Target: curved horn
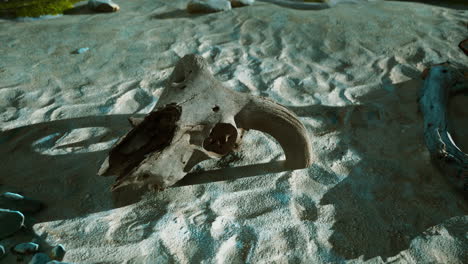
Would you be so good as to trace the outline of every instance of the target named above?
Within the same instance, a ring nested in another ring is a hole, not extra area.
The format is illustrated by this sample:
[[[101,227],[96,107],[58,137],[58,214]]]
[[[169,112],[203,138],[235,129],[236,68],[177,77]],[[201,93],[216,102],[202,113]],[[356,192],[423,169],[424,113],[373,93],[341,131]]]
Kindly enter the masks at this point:
[[[311,149],[311,144],[305,127],[298,119],[296,115],[283,106],[275,102],[265,98],[251,97],[249,102],[235,117],[236,125],[241,128],[258,130],[274,137],[282,147],[286,157],[286,167],[292,169],[299,169],[308,167],[312,164]]]

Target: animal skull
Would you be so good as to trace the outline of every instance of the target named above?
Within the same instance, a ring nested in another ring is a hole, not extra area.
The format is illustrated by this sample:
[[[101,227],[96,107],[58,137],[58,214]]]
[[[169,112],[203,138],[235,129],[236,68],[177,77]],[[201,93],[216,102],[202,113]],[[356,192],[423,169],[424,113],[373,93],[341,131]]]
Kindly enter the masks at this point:
[[[234,150],[239,143],[244,130],[254,129],[270,134],[281,144],[286,156],[285,166],[289,169],[298,169],[308,167],[311,163],[311,145],[304,126],[293,113],[284,107],[268,99],[234,91],[225,87],[212,75],[206,62],[200,55],[186,55],[176,65],[173,72],[154,109],[142,119],[130,118],[133,129],[125,135],[113,146],[97,174],[105,176],[118,175],[112,190],[131,184],[139,186],[147,185],[153,188],[163,189],[172,185],[183,178],[195,164],[207,159],[219,158]]]

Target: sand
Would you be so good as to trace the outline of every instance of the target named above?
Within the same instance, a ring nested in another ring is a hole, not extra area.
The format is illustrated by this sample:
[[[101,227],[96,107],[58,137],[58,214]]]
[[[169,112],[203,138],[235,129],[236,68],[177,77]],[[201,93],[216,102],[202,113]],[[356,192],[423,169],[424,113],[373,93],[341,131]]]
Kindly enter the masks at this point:
[[[185,1],[136,0],[118,2],[122,11],[110,14],[95,14],[83,11],[51,19],[21,22],[0,19],[0,191],[18,192],[46,203],[49,207],[36,215],[33,229],[46,245],[63,244],[67,251],[64,261],[72,263],[462,263],[468,259],[468,205],[431,163],[423,139],[422,115],[418,112],[417,95],[422,85],[420,73],[426,66],[448,60],[468,67],[468,59],[456,45],[467,36],[468,11],[407,2],[364,1],[357,5],[343,4],[321,11],[299,11],[259,2],[252,6],[209,15],[189,15],[184,11]],[[126,120],[130,115],[147,113],[154,106],[175,63],[188,52],[203,55],[209,62],[216,77],[232,89],[274,99],[294,111],[306,126],[313,144],[314,164],[308,169],[289,171],[275,170],[276,163],[284,158],[281,148],[271,137],[255,131],[249,131],[239,152],[218,161],[204,161],[187,178],[189,184],[139,196],[128,190],[113,194],[108,190],[115,179],[95,176],[112,143],[131,128]],[[451,105],[450,118],[456,124],[455,139],[467,152],[468,148],[468,96],[457,96]],[[0,243],[9,246],[32,237],[12,237]],[[15,259],[11,253],[0,263],[13,263]],[[82,54],[72,54],[75,50],[86,47],[90,50]],[[228,181],[209,182],[211,176]]]

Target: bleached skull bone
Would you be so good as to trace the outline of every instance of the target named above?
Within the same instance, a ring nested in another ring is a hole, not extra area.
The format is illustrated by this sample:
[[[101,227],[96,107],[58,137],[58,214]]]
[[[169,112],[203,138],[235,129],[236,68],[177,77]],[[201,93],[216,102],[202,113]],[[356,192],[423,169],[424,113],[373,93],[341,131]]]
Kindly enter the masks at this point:
[[[206,159],[219,158],[234,150],[240,142],[243,131],[251,129],[258,130],[269,134],[279,142],[286,156],[285,167],[289,169],[299,169],[308,167],[311,163],[311,144],[304,126],[293,113],[283,106],[269,99],[235,91],[226,87],[214,77],[203,57],[194,54],[184,56],[176,65],[154,109],[142,119],[130,118],[133,129],[126,134],[113,146],[97,174],[107,176],[114,175],[118,176],[112,190],[131,184],[139,186],[147,185],[154,188],[162,189],[173,185],[184,177],[194,165]]]

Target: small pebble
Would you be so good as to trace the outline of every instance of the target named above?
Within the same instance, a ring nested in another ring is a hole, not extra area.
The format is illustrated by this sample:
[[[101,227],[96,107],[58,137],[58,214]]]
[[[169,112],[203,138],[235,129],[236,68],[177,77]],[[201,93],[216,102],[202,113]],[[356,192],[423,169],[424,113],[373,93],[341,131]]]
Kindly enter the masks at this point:
[[[50,259],[47,254],[41,253],[36,253],[33,257],[29,263],[30,264],[47,264],[50,260]]]
[[[62,260],[64,258],[65,254],[65,250],[63,246],[63,245],[60,244],[51,249],[51,258],[55,260]]]
[[[21,243],[16,245],[13,249],[14,252],[21,254],[29,254],[36,253],[39,249],[39,245],[35,243],[31,242],[26,242],[28,243]]]
[[[86,47],[84,48],[80,48],[75,51],[75,54],[82,54],[90,50],[88,49],[90,48]]]
[[[27,198],[19,194],[8,192],[4,192],[6,193],[0,194],[0,208],[8,209],[10,210],[19,211],[23,213],[35,213],[39,211],[43,208],[43,203],[39,201],[33,199]]]
[[[4,257],[6,254],[6,253],[5,249],[3,245],[0,245],[0,259]]]
[[[24,216],[21,212],[17,211],[14,211],[6,209],[0,209],[0,240],[13,234],[19,230],[21,229],[21,228],[24,224]]]

